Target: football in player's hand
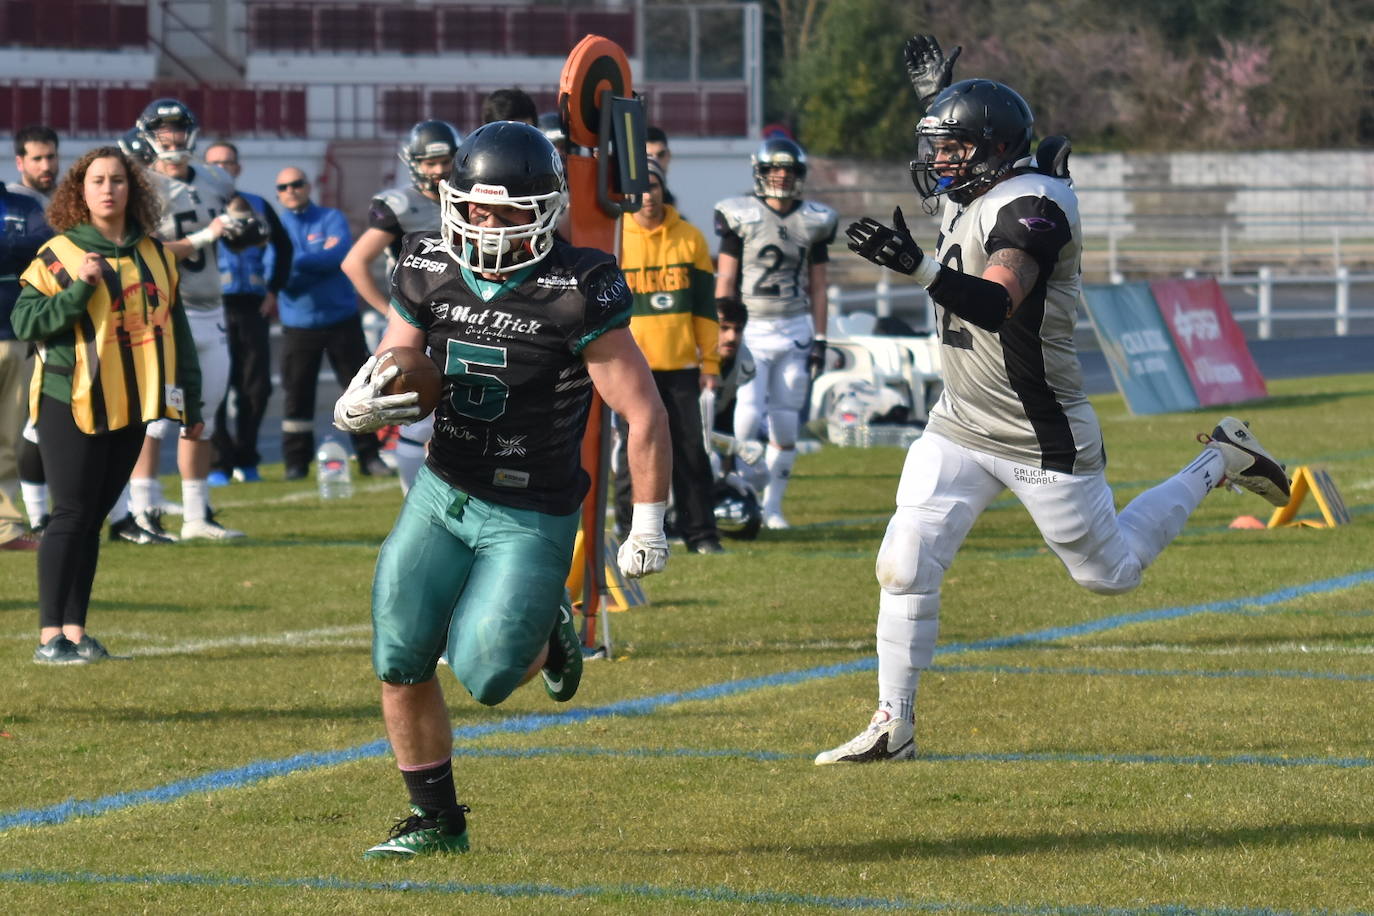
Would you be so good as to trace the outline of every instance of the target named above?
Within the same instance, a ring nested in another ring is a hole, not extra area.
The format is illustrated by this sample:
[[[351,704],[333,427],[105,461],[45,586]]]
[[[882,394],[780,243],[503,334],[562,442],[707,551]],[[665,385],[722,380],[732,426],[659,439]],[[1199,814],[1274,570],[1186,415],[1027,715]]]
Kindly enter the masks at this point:
[[[377,364],[373,371],[375,378],[393,363],[401,370],[382,388],[382,393],[388,395],[416,392],[419,396],[420,418],[427,416],[436,408],[441,395],[442,377],[437,366],[423,350],[410,347],[393,347],[379,354]]]

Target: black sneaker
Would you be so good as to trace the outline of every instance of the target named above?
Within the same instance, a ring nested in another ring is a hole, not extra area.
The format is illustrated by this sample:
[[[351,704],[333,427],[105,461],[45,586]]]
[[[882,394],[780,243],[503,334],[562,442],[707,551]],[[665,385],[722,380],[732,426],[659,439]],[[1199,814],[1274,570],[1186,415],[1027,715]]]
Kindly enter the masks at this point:
[[[709,538],[697,542],[692,546],[691,550],[698,554],[723,554],[726,552],[717,539]]]
[[[80,657],[91,663],[102,661],[112,657],[102,643],[87,634],[83,634],[80,640],[75,645],[75,650]]]
[[[124,518],[110,524],[108,537],[111,542],[117,542],[122,541],[134,544],[141,545],[172,543],[171,539],[167,537],[161,537],[143,528],[133,514],[128,514]]]
[[[40,518],[37,524],[32,529],[32,533],[36,536],[41,537],[43,533],[46,529],[50,522],[51,517],[49,513],[44,513]]]
[[[167,531],[162,524],[163,512],[162,508],[150,508],[135,516],[136,523],[145,531],[156,538],[161,539],[157,542],[176,542],[178,538]]]
[[[81,656],[78,652],[76,644],[59,633],[50,639],[46,644],[41,645],[35,650],[33,661],[38,664],[53,665],[80,665],[89,663],[91,659]]]

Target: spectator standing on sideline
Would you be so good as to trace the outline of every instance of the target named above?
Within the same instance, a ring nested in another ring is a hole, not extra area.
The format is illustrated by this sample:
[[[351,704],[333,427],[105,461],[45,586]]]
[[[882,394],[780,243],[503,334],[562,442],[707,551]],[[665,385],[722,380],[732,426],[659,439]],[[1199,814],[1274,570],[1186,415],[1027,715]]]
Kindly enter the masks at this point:
[[[258,435],[271,393],[270,325],[277,312],[277,297],[290,275],[292,244],[273,207],[261,196],[239,190],[237,194],[251,210],[228,225],[217,246],[230,360],[229,391],[234,399],[236,416],[231,430],[228,414],[229,396],[222,401],[215,415],[213,468],[207,479],[211,487],[224,485],[235,479],[246,482],[260,482]],[[207,165],[219,167],[237,181],[242,169],[237,145],[221,139],[207,147],[204,158]],[[265,234],[265,244],[256,243]]]
[[[443,230],[408,236],[392,282],[392,312],[382,346],[426,347],[440,361],[445,383],[429,457],[378,557],[373,588],[373,664],[382,685],[382,711],[393,753],[410,796],[412,813],[363,854],[367,858],[404,858],[467,851],[466,806],[458,803],[452,764],[452,724],[435,669],[440,656],[478,703],[494,706],[542,671],[546,690],[555,701],[571,700],[579,685],[583,658],[564,586],[588,479],[579,462],[593,386],[612,408],[631,419],[630,455],[636,486],[635,524],[617,562],[630,578],[662,570],[669,554],[662,530],[670,447],[663,412],[647,367],[627,328],[633,300],[613,257],[601,251],[573,247],[553,237],[567,195],[561,164],[550,142],[532,126],[501,121],[475,129],[458,150],[453,178],[442,186]],[[417,414],[415,394],[378,396],[395,367],[386,367],[374,377],[375,358],[363,365],[333,411],[338,427],[362,433]]]
[[[310,185],[301,169],[288,166],[276,177],[276,190],[283,209],[281,220],[292,242],[293,254],[289,279],[278,300],[282,329],[281,380],[284,389],[283,448],[286,480],[304,479],[314,458],[316,390],[322,357],[327,356],[338,383],[346,388],[354,373],[369,359],[355,292],[340,267],[352,241],[343,212],[317,205],[310,200]],[[395,472],[380,459],[380,444],[374,434],[355,433],[351,438],[362,475],[389,476]]]
[[[657,162],[662,171],[665,183],[664,192],[664,203],[671,206],[676,206],[675,198],[671,192],[666,186],[666,180],[672,156],[667,135],[659,126],[649,126],[646,130],[646,154],[649,159]]]
[[[342,263],[342,269],[363,301],[383,320],[390,310],[387,296],[379,287],[373,274],[373,264],[382,254],[386,255],[386,277],[392,274],[404,235],[417,231],[435,232],[440,226],[438,185],[452,173],[454,155],[462,138],[454,126],[442,120],[429,120],[414,124],[397,154],[409,173],[409,183],[379,192],[370,202],[366,229],[352,245]],[[408,492],[424,460],[426,445],[433,433],[433,419],[431,415],[399,429],[394,452],[397,474],[403,493]]]
[[[722,200],[715,209],[715,230],[721,238],[715,295],[724,298],[740,297],[750,312],[745,340],[755,360],[757,376],[739,391],[736,407],[736,436],[741,440],[757,438],[765,417],[769,431],[765,459],[769,479],[764,492],[764,525],[772,530],[790,527],[782,512],[783,498],[796,457],[796,443],[811,379],[823,369],[827,320],[827,250],[837,231],[838,216],[833,209],[802,197],[808,164],[803,149],[791,139],[765,139],[753,156],[754,195]]]
[[[227,390],[229,375],[229,348],[224,328],[224,309],[215,244],[224,233],[225,222],[220,215],[235,195],[232,177],[220,168],[191,162],[199,131],[199,122],[187,106],[175,99],[163,98],[149,102],[135,125],[155,158],[147,172],[161,193],[165,209],[156,233],[179,263],[180,290],[197,349],[197,361],[200,368],[204,423],[195,436],[182,436],[177,443],[177,464],[181,479],[183,521],[180,539],[226,540],[243,537],[243,532],[222,526],[211,512],[207,479],[210,470],[214,416]],[[163,422],[148,425],[148,438],[130,481],[129,507],[134,518],[113,522],[110,536],[131,541],[141,535],[126,529],[131,522],[158,541],[175,540],[162,526],[161,487],[157,477],[161,442],[176,426]]]
[[[15,503],[19,490],[19,454],[24,441],[23,432],[28,416],[28,391],[32,368],[29,342],[16,339],[10,316],[20,291],[19,277],[36,255],[41,245],[53,234],[45,219],[41,205],[29,196],[14,193],[0,182],[0,550],[28,550],[37,548],[37,540],[29,534]]]
[[[160,202],[146,174],[116,147],[99,147],[82,156],[60,183],[48,214],[59,235],[47,241],[21,278],[24,285],[11,318],[20,339],[42,343],[40,368],[29,395],[54,501],[51,519],[40,544],[38,556],[40,643],[33,660],[46,664],[79,664],[106,659],[109,653],[85,629],[104,519],[124,486],[143,445],[145,424],[163,418],[179,419],[188,438],[200,432],[200,379],[194,339],[180,301],[178,263],[149,232],[159,221]]]
[[[713,513],[712,474],[704,440],[700,396],[703,390],[715,391],[719,383],[718,324],[714,295],[714,277],[709,248],[700,230],[680,218],[675,208],[665,203],[664,173],[657,161],[648,159],[648,189],[642,196],[641,207],[622,223],[620,263],[634,300],[630,331],[648,363],[667,416],[672,449],[672,489],[678,533],[693,552],[708,554],[722,553]],[[617,461],[615,486],[618,526],[625,531],[629,529],[631,501],[628,467]],[[617,424],[618,440],[628,439],[624,422]]]
[[[514,87],[492,91],[483,102],[481,116],[483,124],[504,120],[517,121],[537,127],[539,115],[533,99],[521,89]]]
[[[894,210],[892,228],[867,217],[846,227],[850,248],[869,261],[908,276],[930,292],[940,330],[945,387],[923,434],[908,450],[896,495],[896,507],[875,560],[879,594],[876,632],[878,706],[866,729],[849,741],[816,755],[816,765],[914,758],[914,716],[920,673],[931,664],[937,640],[943,577],[978,516],[1007,489],[1018,498],[1075,583],[1097,594],[1116,596],[1139,586],[1143,572],[1175,538],[1208,493],[1230,481],[1282,507],[1291,490],[1285,473],[1241,422],[1227,417],[1215,427],[1200,454],[1172,477],[1134,497],[1118,515],[1105,474],[1106,454],[1099,423],[1085,393],[1073,336],[1081,288],[1082,237],[1077,196],[1066,174],[1031,158],[1034,119],[1025,99],[1005,84],[976,78],[955,83],[937,94],[917,126],[912,179],[925,205],[941,205],[941,227],[935,256],[925,254],[908,230],[900,208]],[[948,62],[931,36],[916,36],[904,48],[918,96],[926,73],[949,73]]]
[[[44,125],[30,125],[20,130],[15,136],[16,167],[20,178],[19,184],[9,184],[8,190],[31,198],[38,206],[40,215],[48,204],[57,185],[59,138],[55,131]],[[30,525],[40,533],[45,524],[48,511],[48,493],[35,431],[31,422],[24,425],[22,439],[16,448],[20,486]],[[15,272],[22,270],[23,264]]]

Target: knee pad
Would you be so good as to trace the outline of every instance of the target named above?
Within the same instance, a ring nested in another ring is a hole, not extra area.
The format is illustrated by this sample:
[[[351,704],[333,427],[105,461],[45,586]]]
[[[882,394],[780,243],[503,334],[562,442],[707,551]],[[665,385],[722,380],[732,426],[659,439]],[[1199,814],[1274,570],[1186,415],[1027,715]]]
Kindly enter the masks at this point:
[[[913,507],[898,507],[890,521],[878,553],[875,570],[879,584],[887,592],[898,595],[913,594],[935,594],[939,592],[944,573],[951,562],[959,543],[945,534],[946,528],[938,519],[926,519],[922,511]]]
[[[169,438],[176,439],[179,434],[179,424],[175,421],[168,419],[161,419],[148,424],[146,428],[146,436],[162,441]]]

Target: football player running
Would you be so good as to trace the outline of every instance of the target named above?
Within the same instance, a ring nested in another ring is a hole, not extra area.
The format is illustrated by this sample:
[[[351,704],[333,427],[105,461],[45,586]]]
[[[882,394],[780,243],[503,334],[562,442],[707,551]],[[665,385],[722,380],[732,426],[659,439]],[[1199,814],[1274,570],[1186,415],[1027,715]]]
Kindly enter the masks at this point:
[[[897,489],[895,510],[878,553],[878,708],[867,728],[852,740],[816,756],[815,764],[911,759],[915,755],[914,708],[920,672],[931,664],[936,643],[943,576],[979,514],[1007,488],[1028,510],[1044,539],[1077,584],[1100,595],[1130,592],[1209,492],[1229,482],[1281,506],[1289,499],[1289,482],[1283,470],[1240,421],[1227,417],[1216,425],[1200,454],[1169,479],[1139,495],[1117,515],[1105,472],[1105,452],[1099,424],[1084,392],[1073,336],[1080,288],[1081,230],[1076,196],[1065,169],[1044,168],[1031,157],[1032,111],[1020,95],[1002,83],[973,78],[949,86],[938,94],[917,127],[917,158],[911,164],[912,179],[924,202],[943,206],[938,248],[928,255],[911,236],[898,207],[891,228],[867,217],[846,227],[850,248],[874,263],[909,276],[926,288],[935,303],[946,384],[923,435],[911,445]]]
[[[135,124],[141,141],[153,157],[148,172],[164,201],[164,216],[155,233],[179,262],[181,293],[196,344],[202,375],[204,428],[198,437],[179,439],[177,460],[182,482],[183,523],[180,538],[221,540],[242,537],[244,533],[219,525],[209,507],[207,478],[211,463],[215,413],[227,390],[230,368],[216,242],[225,232],[225,222],[219,217],[235,194],[233,179],[220,167],[190,163],[200,125],[188,107],[176,99],[164,98],[149,102]],[[148,437],[130,481],[130,507],[141,528],[162,539],[174,540],[161,526],[161,496],[156,475],[160,442],[176,426],[165,420],[148,426]]]
[[[741,441],[756,439],[765,417],[769,428],[765,460],[769,480],[764,492],[764,524],[772,530],[789,527],[782,511],[783,498],[796,457],[796,442],[811,380],[823,368],[825,351],[828,248],[837,232],[838,216],[833,209],[802,197],[808,162],[801,146],[787,138],[765,139],[753,157],[754,195],[725,199],[716,205],[713,222],[720,241],[716,286],[717,299],[741,298],[750,315],[744,338],[758,368],[755,378],[739,390],[735,412],[735,434]]]
[[[435,232],[440,226],[438,182],[449,178],[461,136],[453,125],[441,120],[429,120],[416,123],[400,146],[398,157],[409,173],[409,183],[380,191],[370,202],[366,228],[351,247],[341,266],[360,297],[380,316],[388,316],[388,300],[375,281],[371,267],[380,255],[386,254],[386,275],[391,275],[405,235],[415,231]],[[401,428],[395,451],[398,476],[403,493],[409,492],[425,456],[425,445],[433,435],[432,417]]]
[[[374,668],[382,684],[382,710],[390,741],[410,796],[412,815],[396,824],[389,838],[365,851],[366,858],[401,858],[467,850],[467,807],[459,804],[451,767],[452,728],[435,667],[441,654],[470,696],[483,705],[500,704],[519,686],[542,672],[546,690],[555,701],[571,700],[580,681],[582,656],[564,586],[588,478],[578,461],[594,385],[610,407],[630,420],[629,456],[635,487],[632,532],[618,554],[621,571],[633,578],[662,570],[669,552],[663,528],[671,456],[666,417],[646,362],[628,329],[633,298],[612,256],[555,240],[554,228],[567,200],[562,165],[554,148],[539,130],[521,122],[494,122],[471,133],[458,149],[452,178],[440,183],[441,230],[407,235],[391,282],[390,319],[381,347],[429,348],[445,377],[428,456],[378,557],[372,594]],[[363,366],[335,407],[335,425],[360,433],[417,417],[416,394],[379,394],[396,369],[389,363],[374,376],[375,357]]]

